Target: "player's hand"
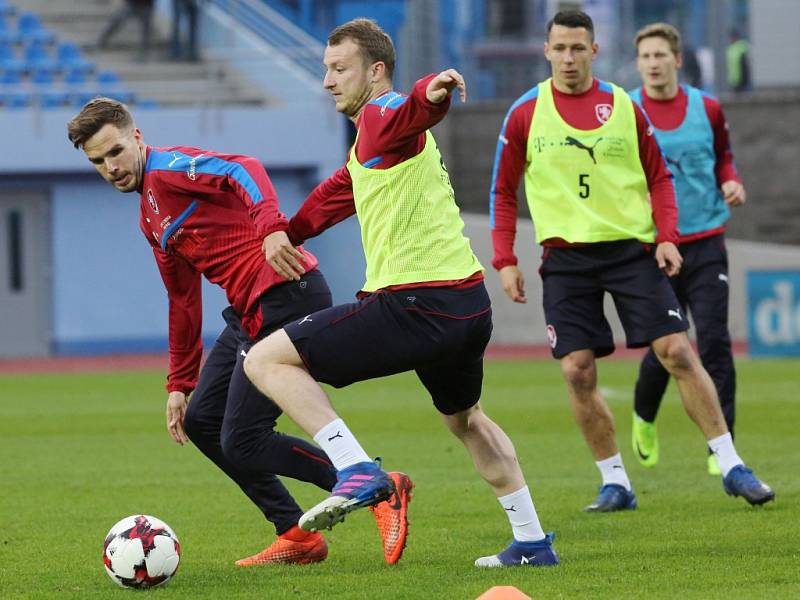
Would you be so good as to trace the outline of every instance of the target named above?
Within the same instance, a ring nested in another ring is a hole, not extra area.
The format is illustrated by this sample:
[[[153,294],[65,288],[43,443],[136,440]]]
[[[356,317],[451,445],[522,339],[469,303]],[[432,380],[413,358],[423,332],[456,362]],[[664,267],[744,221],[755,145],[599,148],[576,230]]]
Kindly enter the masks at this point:
[[[299,280],[306,270],[302,264],[305,260],[304,255],[296,248],[291,243],[287,235],[284,231],[277,231],[265,237],[262,246],[263,251],[267,262],[278,274],[289,280]]]
[[[461,101],[466,102],[466,85],[463,77],[459,72],[454,69],[448,69],[441,72],[430,81],[426,89],[426,97],[432,103],[437,104],[442,102],[453,89],[458,88]]]
[[[677,275],[680,271],[682,265],[683,259],[677,247],[671,242],[663,242],[657,245],[655,256],[659,268],[669,277]]]
[[[187,397],[183,392],[174,391],[169,393],[166,409],[166,418],[167,428],[171,436],[176,443],[182,445],[189,441],[184,429],[183,423],[188,402]]]
[[[724,199],[728,205],[733,207],[743,205],[746,201],[746,192],[744,186],[739,182],[735,180],[731,180],[724,182],[721,186],[721,190]]]
[[[527,298],[524,289],[524,277],[520,269],[515,265],[510,265],[502,268],[499,272],[503,289],[509,298],[513,301],[519,303],[527,303]]]

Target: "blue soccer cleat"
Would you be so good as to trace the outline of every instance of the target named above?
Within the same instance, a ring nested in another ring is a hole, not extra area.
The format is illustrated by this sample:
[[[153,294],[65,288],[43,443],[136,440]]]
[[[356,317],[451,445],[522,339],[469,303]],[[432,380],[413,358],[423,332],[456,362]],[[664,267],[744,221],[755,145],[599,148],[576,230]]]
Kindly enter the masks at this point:
[[[584,512],[607,512],[636,509],[637,503],[635,495],[632,489],[627,491],[622,485],[616,484],[606,484],[601,487],[599,494],[594,501],[583,509]]]
[[[772,489],[756,477],[751,470],[741,463],[729,471],[727,475],[723,480],[723,488],[727,494],[736,497],[740,496],[744,498],[752,505],[760,505],[773,500],[775,495]]]
[[[337,474],[337,481],[329,497],[303,514],[298,523],[301,529],[308,531],[317,531],[321,529],[330,529],[336,524],[343,521],[346,515],[356,509],[368,507],[388,499],[395,490],[393,481],[388,474],[381,469],[379,465],[373,462],[361,462],[341,470]]]
[[[496,555],[478,558],[475,562],[475,566],[483,568],[526,566],[554,566],[559,564],[560,560],[552,545],[555,534],[551,532],[542,540],[533,542],[522,542],[515,540],[504,550]]]

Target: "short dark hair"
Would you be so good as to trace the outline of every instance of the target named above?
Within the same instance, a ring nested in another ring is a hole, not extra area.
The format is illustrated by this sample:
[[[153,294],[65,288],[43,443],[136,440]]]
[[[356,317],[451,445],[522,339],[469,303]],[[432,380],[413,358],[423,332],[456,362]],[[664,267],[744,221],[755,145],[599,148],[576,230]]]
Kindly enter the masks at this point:
[[[105,97],[97,97],[86,103],[77,115],[70,120],[67,126],[69,139],[73,144],[75,148],[80,148],[106,124],[111,124],[122,130],[134,126],[134,120],[126,105],[116,100]]]
[[[591,17],[583,11],[575,10],[559,11],[547,24],[547,29],[548,38],[553,25],[558,25],[570,28],[584,28],[589,32],[592,40],[594,40],[594,26]]]
[[[365,64],[371,64],[377,62],[384,62],[389,79],[391,80],[395,66],[395,50],[391,38],[374,20],[363,18],[357,18],[341,25],[334,29],[330,34],[327,42],[330,47],[340,44],[346,39],[350,39],[359,46]]]

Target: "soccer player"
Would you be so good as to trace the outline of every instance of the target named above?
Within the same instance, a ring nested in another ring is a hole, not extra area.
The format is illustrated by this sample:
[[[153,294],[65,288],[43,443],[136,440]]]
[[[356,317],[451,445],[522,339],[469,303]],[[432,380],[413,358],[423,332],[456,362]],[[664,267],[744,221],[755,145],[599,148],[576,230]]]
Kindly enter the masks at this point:
[[[729,207],[744,204],[746,193],[735,167],[729,140],[728,126],[719,101],[695,88],[678,84],[678,72],[682,64],[681,36],[674,27],[665,23],[655,23],[645,27],[636,34],[637,66],[644,85],[629,94],[644,109],[654,128],[655,135],[674,178],[678,208],[679,250],[683,258],[681,273],[669,279],[684,313],[690,311],[696,328],[699,354],[703,365],[714,383],[728,429],[733,437],[735,414],[735,372],[728,326],[728,261],[724,238],[725,224],[730,215]],[[634,451],[640,463],[646,466],[655,466],[660,458],[655,420],[670,376],[650,349],[642,361],[636,385],[632,435]],[[714,453],[708,456],[708,472],[719,476],[720,470]]]
[[[429,129],[443,119],[450,105],[450,93],[457,89],[465,100],[465,80],[452,68],[420,79],[408,96],[391,89],[395,55],[391,39],[373,20],[357,19],[339,26],[330,34],[323,59],[327,70],[323,85],[333,96],[337,110],[352,119],[358,132],[346,164],[315,189],[288,225],[289,242],[277,239],[265,248],[271,265],[287,277],[300,278],[310,265],[295,246],[356,212],[358,216],[367,265],[366,280],[356,302],[312,313],[290,324],[255,345],[245,361],[245,371],[254,383],[320,444],[337,468],[337,481],[331,496],[304,514],[299,526],[311,531],[337,524],[351,511],[385,498],[392,481],[370,458],[333,407],[318,381],[340,388],[357,381],[414,370],[451,431],[464,443],[479,473],[492,488],[510,520],[514,541],[501,553],[476,560],[477,567],[557,565],[558,557],[541,527],[510,439],[479,407],[483,373],[483,354],[491,333],[491,304],[483,282],[482,268],[462,232],[463,225],[445,166]]]
[[[544,52],[552,67],[552,78],[537,85],[512,104],[499,137],[490,196],[494,265],[499,271],[505,293],[515,302],[526,302],[524,280],[513,251],[516,227],[517,185],[524,172],[526,194],[540,244],[544,246],[541,269],[547,333],[553,356],[559,359],[574,415],[603,478],[598,497],[584,509],[594,513],[637,508],[636,498],[616,444],[614,418],[597,387],[596,358],[613,353],[614,341],[603,311],[604,293],[612,295],[630,347],[651,346],[656,357],[677,382],[686,411],[705,436],[722,469],[724,490],[729,494],[743,497],[753,505],[772,500],[773,490],[758,480],[739,458],[721,412],[713,384],[688,341],[686,318],[666,277],[678,274],[682,260],[675,244],[679,240],[674,190],[671,179],[646,117],[621,88],[592,77],[592,62],[597,52],[591,17],[580,11],[562,11],[548,25]]]
[[[253,157],[224,154],[182,146],[159,148],[146,145],[126,105],[109,98],[97,98],[87,103],[68,125],[69,138],[76,148],[81,148],[100,175],[122,193],[140,193],[140,227],[153,252],[169,298],[169,364],[166,411],[167,429],[179,445],[190,440],[237,484],[275,527],[279,537],[262,552],[237,562],[241,566],[272,563],[307,563],[325,560],[328,545],[320,534],[303,531],[296,525],[302,512],[276,474],[313,483],[330,491],[336,480],[330,460],[319,448],[305,440],[274,431],[280,409],[257,391],[243,373],[243,360],[252,344],[286,323],[331,305],[330,291],[313,255],[301,248],[297,250],[309,267],[303,276],[289,281],[267,264],[263,249],[286,240],[287,220],[279,210],[276,193],[263,166]],[[223,313],[226,324],[200,371],[202,351],[201,275],[224,290],[231,305]],[[375,513],[399,529],[400,511],[383,502]],[[391,545],[406,542],[402,536],[395,535]],[[393,476],[407,480],[402,473]]]

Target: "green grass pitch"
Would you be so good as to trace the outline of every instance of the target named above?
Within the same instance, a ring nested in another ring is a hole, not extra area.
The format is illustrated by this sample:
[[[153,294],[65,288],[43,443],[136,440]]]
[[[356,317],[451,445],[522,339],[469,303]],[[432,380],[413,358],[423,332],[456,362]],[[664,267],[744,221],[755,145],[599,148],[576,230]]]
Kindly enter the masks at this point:
[[[410,374],[369,382],[333,392],[334,404],[370,453],[383,456],[386,469],[408,471],[417,485],[410,510],[411,534],[404,559],[395,567],[384,565],[376,529],[368,511],[357,512],[327,536],[331,552],[326,563],[308,566],[271,566],[241,570],[233,561],[263,548],[275,534],[241,492],[193,447],[177,447],[165,431],[163,373],[111,373],[99,375],[0,376],[0,598],[123,598],[138,592],[118,589],[102,569],[102,541],[109,527],[127,514],[148,513],[167,521],[179,536],[184,554],[178,573],[167,587],[146,592],[158,598],[202,598],[471,599],[494,585],[513,585],[535,598],[800,598],[800,514],[798,361],[739,361],[738,451],[776,491],[776,502],[758,509],[724,495],[719,479],[707,475],[704,440],[682,411],[673,385],[660,414],[661,464],[649,471],[637,465],[630,450],[631,395],[638,365],[631,361],[600,361],[600,381],[617,420],[618,440],[641,507],[623,514],[583,514],[579,510],[595,496],[600,477],[569,413],[557,363],[549,361],[488,363],[483,403],[486,410],[514,440],[545,530],[554,530],[562,565],[551,569],[478,570],[471,565],[476,557],[501,550],[511,539],[505,516],[487,486],[477,477],[461,444],[446,431],[420,384]],[[325,495],[307,484],[288,482],[301,504],[307,507]],[[281,429],[297,431],[284,417]]]

